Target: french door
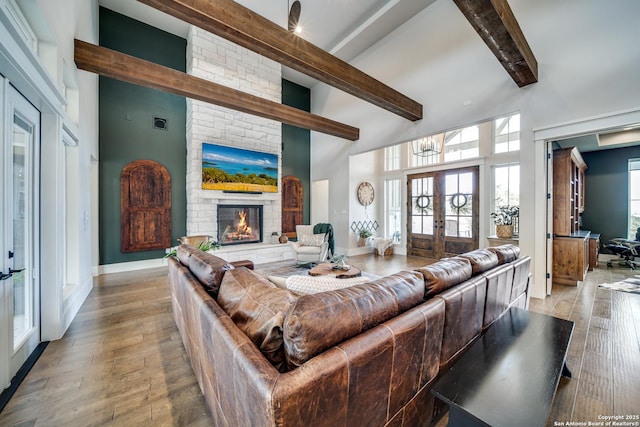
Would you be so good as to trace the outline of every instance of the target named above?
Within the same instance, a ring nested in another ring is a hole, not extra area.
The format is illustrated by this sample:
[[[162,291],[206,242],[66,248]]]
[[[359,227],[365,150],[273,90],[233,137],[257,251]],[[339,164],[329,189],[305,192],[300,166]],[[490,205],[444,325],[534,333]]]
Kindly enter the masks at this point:
[[[1,108],[0,165],[2,180],[0,187],[0,272],[0,389],[6,389],[11,379],[40,342],[40,292],[37,256],[38,250],[38,204],[39,188],[37,163],[40,143],[40,113],[14,88],[4,81],[0,90],[0,99],[4,100]]]
[[[408,230],[407,253],[411,255],[438,259],[466,252],[478,248],[478,232],[479,228],[478,213],[478,167],[474,167],[408,175],[408,217],[407,226]]]

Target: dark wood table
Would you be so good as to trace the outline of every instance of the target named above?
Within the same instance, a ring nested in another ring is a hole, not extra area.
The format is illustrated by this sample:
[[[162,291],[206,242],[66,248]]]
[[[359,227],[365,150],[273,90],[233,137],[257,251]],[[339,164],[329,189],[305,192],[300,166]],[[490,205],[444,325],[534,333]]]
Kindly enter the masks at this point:
[[[361,275],[361,270],[351,265],[349,270],[332,269],[335,264],[331,263],[321,263],[314,267],[309,270],[308,273],[311,276],[331,275],[335,275],[336,278],[341,279],[360,277]]]
[[[517,308],[511,308],[487,330],[437,382],[432,389],[435,396],[449,405],[449,426],[544,426],[562,373],[570,377],[566,364],[566,355],[573,330],[574,322]]]

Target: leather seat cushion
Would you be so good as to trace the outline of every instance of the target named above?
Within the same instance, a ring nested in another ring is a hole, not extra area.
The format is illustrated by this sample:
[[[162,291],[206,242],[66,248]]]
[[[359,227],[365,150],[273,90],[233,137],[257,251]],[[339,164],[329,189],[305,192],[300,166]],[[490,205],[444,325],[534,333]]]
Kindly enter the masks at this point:
[[[459,255],[457,257],[465,258],[469,260],[471,264],[472,268],[472,275],[474,276],[478,274],[489,270],[497,266],[499,262],[497,255],[492,251],[485,249],[479,249]]]
[[[297,298],[295,294],[288,290],[279,288],[265,278],[246,268],[242,267],[227,272],[222,280],[217,300],[218,304],[231,318],[235,324],[260,350],[265,357],[281,372],[286,372],[285,358],[283,350],[283,322],[287,311]]]
[[[518,246],[511,244],[507,244],[494,247],[486,248],[490,251],[494,252],[497,256],[499,261],[499,265],[506,263],[511,262],[519,258],[520,253],[520,249]]]
[[[424,293],[423,276],[417,272],[401,272],[371,282],[342,289],[301,296],[291,307],[286,316],[283,327],[285,356],[290,369],[296,368],[318,354],[395,316],[422,302]]]
[[[425,299],[430,298],[437,294],[469,279],[472,275],[472,268],[471,263],[467,258],[454,257],[444,259],[424,267],[415,269],[424,276],[425,294]]]
[[[214,298],[217,296],[223,277],[228,270],[234,269],[234,267],[226,261],[214,255],[198,250],[192,252],[189,258],[189,268],[202,284],[209,294]]]
[[[297,250],[298,255],[299,254],[319,254],[322,250],[321,246],[300,246]]]

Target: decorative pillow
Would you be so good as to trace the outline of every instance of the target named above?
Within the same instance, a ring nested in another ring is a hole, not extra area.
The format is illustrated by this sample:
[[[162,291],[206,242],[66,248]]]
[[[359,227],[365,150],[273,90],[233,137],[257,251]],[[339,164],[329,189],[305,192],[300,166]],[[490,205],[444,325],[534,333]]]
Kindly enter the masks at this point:
[[[198,250],[192,252],[189,261],[189,268],[195,277],[196,276],[203,286],[212,297],[216,298],[219,288],[226,271],[233,269],[234,267],[226,261],[214,255]]]
[[[391,318],[422,302],[424,293],[424,284],[422,275],[416,272],[402,272],[367,283],[342,289],[300,296],[287,313],[283,328],[284,336],[284,346],[288,367],[294,369],[318,354]]]
[[[316,246],[316,247],[320,246],[324,243],[325,235],[323,234],[306,234],[301,236],[300,241],[300,245],[303,246]]]
[[[297,298],[291,291],[279,288],[263,277],[244,267],[228,271],[222,280],[217,299],[218,304],[229,315],[236,325],[260,350],[267,359],[281,372],[286,372],[286,366],[283,348],[283,324],[286,312]]]
[[[468,279],[472,276],[472,269],[470,261],[467,259],[456,257],[441,260],[422,268],[415,269],[424,276],[425,294],[425,299],[428,299],[441,292],[454,286]]]

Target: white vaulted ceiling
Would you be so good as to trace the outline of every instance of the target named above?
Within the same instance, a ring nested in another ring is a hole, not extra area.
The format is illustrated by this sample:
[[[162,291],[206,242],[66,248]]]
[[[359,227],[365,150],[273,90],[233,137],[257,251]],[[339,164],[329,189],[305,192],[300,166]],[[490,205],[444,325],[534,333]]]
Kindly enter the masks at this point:
[[[302,7],[300,22],[304,30],[300,36],[319,47],[348,62],[362,52],[383,38],[436,0],[301,0]],[[188,24],[134,0],[99,0],[100,5],[119,13],[181,37],[187,37]],[[287,27],[289,0],[238,0],[237,2],[283,27]],[[318,81],[305,75],[283,67],[283,77],[307,87],[312,87]]]

